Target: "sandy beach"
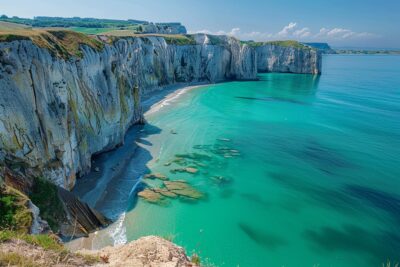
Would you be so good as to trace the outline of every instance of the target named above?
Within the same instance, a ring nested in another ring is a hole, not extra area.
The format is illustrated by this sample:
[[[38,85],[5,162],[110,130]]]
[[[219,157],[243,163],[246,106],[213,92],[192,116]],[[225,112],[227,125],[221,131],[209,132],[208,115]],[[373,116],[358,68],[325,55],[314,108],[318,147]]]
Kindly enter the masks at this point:
[[[98,249],[110,245],[114,245],[121,244],[126,242],[125,231],[123,223],[125,212],[129,204],[129,200],[133,197],[136,189],[140,182],[142,175],[148,172],[148,164],[156,158],[157,150],[156,144],[152,144],[151,150],[144,144],[143,140],[147,135],[144,131],[142,125],[135,125],[126,132],[124,145],[113,150],[99,155],[93,158],[92,165],[92,170],[96,169],[99,171],[93,171],[84,177],[78,180],[77,184],[73,191],[78,197],[113,220],[113,224],[106,228],[91,234],[86,238],[80,238],[72,240],[65,240],[67,247],[74,251],[84,248],[87,249]],[[162,89],[154,91],[148,95],[143,96],[142,104],[145,117],[161,112],[163,108],[171,105],[187,92],[208,85],[206,84],[199,84],[191,85],[179,84],[166,87]],[[159,129],[154,129],[153,135],[160,131]]]
[[[198,83],[190,85],[180,84],[168,86],[160,90],[157,90],[148,95],[143,96],[142,103],[143,108],[145,112],[144,115],[147,116],[155,113],[159,111],[164,107],[170,105],[175,101],[181,96],[190,91],[207,85],[208,84],[202,83]]]

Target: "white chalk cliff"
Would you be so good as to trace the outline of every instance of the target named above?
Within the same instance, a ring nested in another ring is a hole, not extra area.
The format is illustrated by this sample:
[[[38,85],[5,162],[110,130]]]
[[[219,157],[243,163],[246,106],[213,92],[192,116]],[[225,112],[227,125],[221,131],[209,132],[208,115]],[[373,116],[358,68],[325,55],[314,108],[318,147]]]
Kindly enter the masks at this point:
[[[314,74],[320,74],[322,61],[321,54],[318,50],[306,47],[281,46],[267,43],[266,44],[255,48],[257,56],[257,66],[258,72],[274,72],[291,73]]]
[[[133,124],[143,122],[141,99],[142,95],[164,86],[179,83],[204,82],[213,83],[228,80],[247,80],[256,79],[257,71],[307,73],[320,74],[321,60],[320,56],[316,51],[269,45],[254,48],[231,37],[199,34],[190,37],[187,43],[176,43],[163,37],[125,37],[105,41],[101,49],[96,49],[86,45],[81,46],[81,57],[64,58],[54,55],[51,50],[41,47],[29,40],[18,40],[0,43],[0,161],[23,169],[45,177],[60,186],[69,189],[73,187],[77,176],[87,173],[91,167],[91,158],[94,154],[109,150],[121,144],[128,128]]]
[[[196,43],[187,45],[177,45],[167,44],[166,40],[160,37],[120,38],[98,50],[85,45],[81,46],[82,57],[65,59],[55,56],[48,49],[39,47],[30,40],[20,40],[0,43],[0,161],[18,166],[45,177],[60,186],[69,189],[74,187],[76,176],[90,171],[92,155],[111,149],[122,143],[125,132],[132,124],[142,122],[143,118],[141,103],[141,95],[164,86],[180,82],[216,82],[233,79],[255,79],[257,74],[255,51],[237,40],[229,37],[218,38],[218,43],[214,44],[209,41],[207,36],[202,35],[194,37]]]

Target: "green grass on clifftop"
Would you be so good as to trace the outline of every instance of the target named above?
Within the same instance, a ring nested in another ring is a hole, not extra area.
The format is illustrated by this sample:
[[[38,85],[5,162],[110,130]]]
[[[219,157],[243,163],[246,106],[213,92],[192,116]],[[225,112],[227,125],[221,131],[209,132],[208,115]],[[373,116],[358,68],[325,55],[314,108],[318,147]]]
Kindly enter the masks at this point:
[[[50,235],[45,234],[33,235],[18,232],[9,230],[4,230],[0,231],[0,243],[3,242],[13,239],[17,239],[26,241],[28,243],[33,245],[37,245],[47,250],[51,250],[59,252],[65,251],[65,249],[63,245],[59,243],[58,242],[55,238]]]
[[[0,42],[7,42],[19,40],[31,40],[33,43],[42,48],[47,48],[53,55],[67,59],[73,56],[81,58],[83,55],[80,49],[81,45],[86,45],[94,49],[99,50],[103,48],[104,44],[101,42],[85,34],[69,30],[53,28],[33,28],[28,26],[5,22],[0,22]]]
[[[313,49],[297,41],[291,40],[285,40],[283,41],[274,41],[262,42],[246,41],[242,41],[242,44],[246,44],[253,47],[258,47],[266,45],[271,45],[285,47],[291,47],[299,49],[309,50]]]
[[[196,42],[192,36],[188,35],[165,35],[164,38],[168,44],[177,45],[196,45]]]

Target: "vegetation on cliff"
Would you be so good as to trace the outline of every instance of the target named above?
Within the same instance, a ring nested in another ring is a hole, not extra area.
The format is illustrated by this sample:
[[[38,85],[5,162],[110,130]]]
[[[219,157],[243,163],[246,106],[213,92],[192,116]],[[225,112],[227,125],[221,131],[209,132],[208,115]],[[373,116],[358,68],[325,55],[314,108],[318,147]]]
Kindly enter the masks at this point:
[[[54,55],[67,59],[74,55],[80,59],[83,55],[80,49],[81,45],[86,45],[96,50],[100,50],[104,47],[103,43],[82,33],[61,29],[39,29],[6,22],[0,22],[0,42],[7,42],[21,40],[30,40],[39,47],[46,48]]]
[[[3,184],[0,188],[0,230],[7,229],[13,229],[20,232],[24,233],[28,233],[32,224],[32,214],[29,208],[29,199],[22,193],[17,190]]]
[[[290,47],[300,49],[309,50],[314,49],[301,43],[297,41],[293,40],[284,40],[282,41],[274,41],[262,42],[246,41],[242,41],[243,44],[246,44],[252,47],[258,47],[266,45],[271,45],[285,47]]]
[[[31,201],[37,205],[40,210],[40,214],[42,218],[47,221],[51,229],[56,232],[59,230],[60,223],[66,220],[64,209],[62,204],[58,195],[57,188],[54,184],[42,178],[36,178],[32,191],[30,195]]]
[[[167,36],[163,36],[167,43],[167,44],[176,45],[196,45],[196,42],[192,35],[165,35]]]
[[[45,249],[59,252],[63,252],[66,251],[65,247],[60,243],[58,239],[55,235],[46,234],[30,235],[32,234],[22,233],[17,231],[7,230],[3,230],[1,231],[0,232],[0,243],[8,241],[13,239],[17,239],[22,240],[30,244],[39,246]]]
[[[21,266],[28,267],[51,266],[59,265],[66,266],[89,266],[101,263],[100,257],[95,255],[83,255],[69,252],[58,239],[55,235],[41,234],[43,235],[30,235],[8,230],[0,231],[0,266]]]

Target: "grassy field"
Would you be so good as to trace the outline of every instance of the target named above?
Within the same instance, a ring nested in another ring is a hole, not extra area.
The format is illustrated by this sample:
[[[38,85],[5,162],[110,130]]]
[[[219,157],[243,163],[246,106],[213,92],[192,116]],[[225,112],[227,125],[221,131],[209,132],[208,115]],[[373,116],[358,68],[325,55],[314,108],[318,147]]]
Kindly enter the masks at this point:
[[[115,30],[115,28],[95,28],[77,27],[73,27],[71,28],[66,28],[66,29],[81,33],[85,34],[94,35],[101,34]]]
[[[138,32],[140,26],[136,25],[131,25],[133,26],[117,27],[108,27],[98,28],[92,27],[94,28],[88,27],[76,27],[64,28],[66,29],[85,34],[92,35],[99,35],[107,33],[116,31],[116,32],[120,31],[124,31],[136,33]]]

